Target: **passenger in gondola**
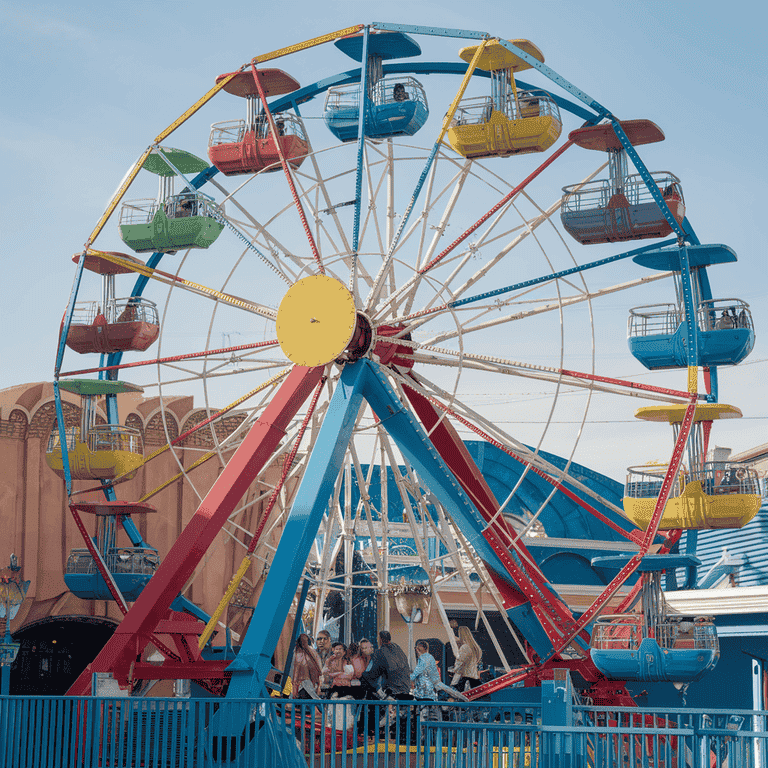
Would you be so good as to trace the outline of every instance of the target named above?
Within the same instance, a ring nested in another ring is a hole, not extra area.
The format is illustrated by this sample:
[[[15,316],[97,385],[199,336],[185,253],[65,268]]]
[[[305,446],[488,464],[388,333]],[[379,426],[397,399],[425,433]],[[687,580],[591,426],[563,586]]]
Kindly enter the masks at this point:
[[[747,312],[744,308],[739,313],[737,319],[737,327],[742,328],[749,328],[749,321]]]
[[[717,321],[714,328],[718,330],[737,328],[737,319],[735,314],[735,310],[730,310],[727,308],[724,309],[721,317]]]
[[[285,123],[283,119],[278,118],[276,121],[276,128],[278,136],[285,136]]]
[[[181,200],[176,213],[177,217],[186,217],[195,215],[196,201],[194,197],[190,196],[186,196]]]
[[[407,92],[403,83],[396,83],[393,88],[393,99],[399,102],[404,101],[409,99],[409,96]]]

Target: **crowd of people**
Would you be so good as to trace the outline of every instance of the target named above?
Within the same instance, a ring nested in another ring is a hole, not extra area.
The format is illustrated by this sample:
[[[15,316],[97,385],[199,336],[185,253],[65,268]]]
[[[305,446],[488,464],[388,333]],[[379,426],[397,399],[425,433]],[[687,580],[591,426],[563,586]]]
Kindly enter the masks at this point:
[[[482,651],[467,626],[459,626],[457,642],[459,651],[454,665],[447,671],[451,673],[450,688],[442,683],[439,668],[426,640],[420,640],[415,643],[416,666],[411,670],[408,658],[400,646],[392,640],[391,635],[386,629],[379,632],[377,649],[369,638],[364,638],[347,646],[340,642],[333,642],[327,629],[317,633],[315,648],[308,634],[299,634],[296,643],[291,674],[293,697],[306,699],[351,697],[355,699],[376,699],[384,696],[399,700],[437,700],[438,690],[462,692],[480,684],[478,665],[482,657]]]

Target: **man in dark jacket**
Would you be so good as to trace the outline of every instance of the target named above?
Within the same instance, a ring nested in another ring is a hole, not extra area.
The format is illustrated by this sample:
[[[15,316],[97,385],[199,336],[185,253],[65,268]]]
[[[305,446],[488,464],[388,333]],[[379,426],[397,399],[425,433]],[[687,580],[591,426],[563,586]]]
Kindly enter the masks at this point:
[[[408,659],[399,645],[391,641],[391,634],[387,631],[383,630],[379,632],[380,646],[374,653],[369,664],[362,676],[362,680],[372,689],[376,689],[376,682],[379,677],[383,678],[383,690],[394,698],[401,700],[412,699],[411,691],[410,670]]]

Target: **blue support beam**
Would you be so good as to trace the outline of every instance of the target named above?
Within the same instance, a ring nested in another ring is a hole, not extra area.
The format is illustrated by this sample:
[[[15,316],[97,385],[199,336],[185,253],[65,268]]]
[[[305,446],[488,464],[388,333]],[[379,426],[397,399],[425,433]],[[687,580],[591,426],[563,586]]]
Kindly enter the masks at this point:
[[[270,110],[274,113],[293,108],[295,104],[305,103],[332,88],[360,82],[362,74],[359,67],[326,78],[292,92],[269,103]],[[464,76],[468,67],[464,61],[450,62],[416,62],[407,61],[384,63],[382,67],[384,76],[392,74],[412,74],[417,76],[446,75]],[[521,89],[528,90],[532,89],[545,90],[560,108],[586,121],[596,122],[596,114],[573,102],[530,83],[516,78],[516,83]],[[492,73],[475,68],[472,76],[489,79]]]
[[[656,243],[582,265],[574,267],[544,276],[525,281],[484,293],[450,302],[446,305],[453,308],[473,303],[546,282],[598,267],[634,256],[643,252],[652,251],[667,245],[675,245],[677,240],[669,240]]]
[[[368,49],[369,29],[366,25],[363,32],[362,51],[362,73],[359,97],[358,132],[357,165],[355,183],[355,204],[354,208],[352,254],[353,263],[350,280],[350,288],[356,296],[356,285],[361,206],[362,198],[362,178],[364,170],[365,122],[369,106],[369,102],[367,97],[369,69],[368,63]]]
[[[262,695],[266,678],[271,668],[271,658],[283,628],[310,550],[330,498],[363,398],[363,391],[367,372],[363,361],[345,366],[328,408],[283,532],[255,611],[264,621],[252,623],[234,663],[229,667],[232,677],[227,694],[227,698],[248,698]]]
[[[232,677],[227,696],[231,698],[246,698],[261,695],[271,664],[271,659],[284,626],[310,551],[334,488],[358,413],[365,399],[377,416],[391,438],[425,486],[436,495],[481,559],[502,578],[513,584],[501,560],[483,535],[485,522],[442,459],[413,413],[400,400],[378,364],[366,359],[345,365],[322,425],[284,529],[256,609],[257,614],[265,619],[263,623],[252,625],[244,640],[237,658],[229,667]],[[518,625],[539,655],[545,658],[554,649],[528,603],[509,611],[510,618]]]

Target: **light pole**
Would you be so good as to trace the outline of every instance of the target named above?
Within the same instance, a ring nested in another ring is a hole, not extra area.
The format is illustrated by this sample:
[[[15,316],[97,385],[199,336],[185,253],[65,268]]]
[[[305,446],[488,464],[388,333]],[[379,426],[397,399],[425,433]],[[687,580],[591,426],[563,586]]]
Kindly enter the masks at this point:
[[[0,686],[0,695],[5,696],[9,695],[10,681],[10,668],[17,655],[20,644],[12,642],[10,626],[24,600],[30,581],[22,581],[17,558],[13,553],[10,558],[10,565],[0,571],[0,619],[5,619],[5,632],[3,641],[0,645],[0,671],[2,679]]]

